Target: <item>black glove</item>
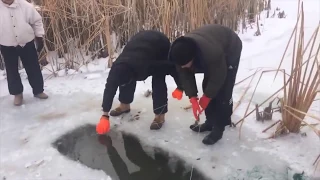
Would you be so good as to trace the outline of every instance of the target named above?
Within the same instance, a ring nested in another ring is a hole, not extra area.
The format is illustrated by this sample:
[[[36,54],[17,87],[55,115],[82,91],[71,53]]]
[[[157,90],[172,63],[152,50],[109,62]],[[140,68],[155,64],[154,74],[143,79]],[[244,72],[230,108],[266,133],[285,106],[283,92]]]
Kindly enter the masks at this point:
[[[44,46],[44,41],[42,37],[36,37],[35,39],[37,47],[37,52],[41,52]]]

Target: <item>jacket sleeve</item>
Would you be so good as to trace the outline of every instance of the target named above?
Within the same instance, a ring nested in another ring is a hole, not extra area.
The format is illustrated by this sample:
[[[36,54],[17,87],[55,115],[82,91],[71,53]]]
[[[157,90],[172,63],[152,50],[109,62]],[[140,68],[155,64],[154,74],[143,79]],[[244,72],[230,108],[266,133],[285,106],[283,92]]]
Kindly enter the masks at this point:
[[[45,33],[44,26],[42,20],[42,18],[38,11],[33,7],[29,7],[29,23],[33,29],[34,31],[35,36],[38,37],[43,37]]]
[[[219,91],[223,85],[225,81],[227,74],[227,68],[226,61],[224,55],[224,53],[220,53],[219,55],[213,57],[219,58],[215,60],[209,59],[208,59],[207,63],[207,67],[211,69],[208,70],[208,81],[206,86],[204,90],[203,90],[205,95],[210,98],[215,98]]]
[[[182,87],[187,97],[188,96],[189,98],[193,97],[197,97],[197,94],[198,92],[195,77],[194,73],[189,69],[187,68],[182,68],[179,66],[177,66],[178,75],[181,82]]]
[[[108,76],[107,81],[105,85],[104,93],[103,96],[103,100],[102,107],[104,112],[109,112],[112,106],[114,97],[116,93],[119,86],[117,78],[117,75],[114,69],[112,67],[111,69]]]

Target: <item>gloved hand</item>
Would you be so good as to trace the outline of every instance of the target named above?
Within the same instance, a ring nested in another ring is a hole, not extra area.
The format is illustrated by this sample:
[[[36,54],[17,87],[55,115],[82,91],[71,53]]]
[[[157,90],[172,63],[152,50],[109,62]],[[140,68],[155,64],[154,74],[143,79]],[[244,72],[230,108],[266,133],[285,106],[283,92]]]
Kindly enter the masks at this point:
[[[197,97],[194,97],[190,98],[190,103],[191,101],[194,116],[197,121],[199,120],[199,117],[202,112],[200,108],[200,106],[198,102],[198,98]]]
[[[181,100],[183,95],[183,91],[182,91],[177,88],[172,92],[172,97],[176,99]]]
[[[41,52],[44,46],[44,41],[42,37],[36,37],[35,40],[37,47],[37,52]]]
[[[100,134],[104,134],[109,132],[110,130],[110,125],[109,116],[106,115],[102,115],[100,119],[100,122],[97,124],[96,129],[97,133]]]
[[[199,104],[202,108],[204,111],[206,109],[211,100],[211,98],[210,98],[205,95],[204,95],[200,98],[199,103]]]

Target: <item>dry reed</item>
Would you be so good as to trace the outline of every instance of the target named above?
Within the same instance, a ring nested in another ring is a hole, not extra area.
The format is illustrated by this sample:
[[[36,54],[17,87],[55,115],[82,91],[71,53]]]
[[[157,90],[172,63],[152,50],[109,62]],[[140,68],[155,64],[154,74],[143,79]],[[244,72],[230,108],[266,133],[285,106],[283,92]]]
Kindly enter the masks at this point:
[[[320,46],[316,41],[318,37],[319,25],[315,30],[312,36],[305,46],[304,39],[304,14],[303,3],[299,3],[299,14],[297,18],[297,22],[286,48],[278,68],[277,70],[271,70],[271,71],[282,72],[283,76],[284,86],[281,88],[259,105],[259,107],[271,99],[282,90],[284,94],[282,99],[281,97],[281,104],[282,120],[277,129],[274,136],[285,133],[296,133],[300,132],[302,122],[309,127],[320,137],[320,131],[314,126],[304,121],[305,115],[319,121],[320,117],[313,115],[307,113],[315,100],[316,96],[319,92],[320,80],[320,66],[318,61]],[[286,78],[287,74],[284,69],[280,69],[282,63],[290,45],[292,38],[293,40],[293,54],[291,64],[291,73],[288,78]],[[236,125],[240,123],[243,125],[245,118],[254,112],[254,109],[248,113],[248,110],[257,87],[263,74],[270,71],[263,71],[253,93],[249,104],[246,110],[244,117],[236,123]],[[306,56],[307,49],[310,53]],[[241,127],[239,133],[241,137]]]
[[[256,17],[263,9],[263,5],[267,10],[268,2],[265,0],[241,0],[237,1],[231,0],[172,0],[168,1],[158,0],[84,0],[27,0],[39,6],[38,10],[42,16],[44,21],[46,33],[46,44],[44,52],[40,54],[40,59],[47,57],[47,53],[51,51],[57,52],[58,56],[49,56],[50,67],[46,68],[55,75],[57,70],[66,69],[64,70],[73,69],[77,70],[82,66],[87,64],[98,57],[110,57],[108,65],[110,67],[115,57],[112,55],[116,52],[119,53],[131,36],[143,29],[149,29],[158,30],[165,33],[171,41],[189,31],[205,24],[214,23],[221,24],[230,27],[236,31],[240,31],[239,27],[246,28],[247,24],[254,23]],[[0,57],[0,68],[3,68],[3,61]]]
[[[294,43],[292,65],[291,69],[292,73],[288,81],[288,86],[284,87],[284,96],[281,101],[282,117],[283,122],[282,124],[288,132],[296,133],[300,132],[301,125],[312,104],[314,101],[319,90],[320,80],[320,68],[318,64],[317,65],[320,45],[315,43],[318,36],[319,26],[315,29],[315,32],[305,47],[304,42],[304,14],[303,1],[301,4],[301,20],[298,16],[298,22],[300,19],[300,32],[296,26],[295,32],[295,39]],[[310,43],[312,44],[310,48],[309,54],[306,61],[305,53]],[[320,136],[319,132],[313,126],[309,126]],[[314,58],[310,58],[314,52],[315,53]],[[280,64],[281,66],[282,60]]]
[[[109,63],[109,68],[112,64],[113,56],[114,52],[122,48],[132,35],[143,29],[149,29],[158,30],[165,33],[171,41],[189,31],[205,24],[214,23],[222,24],[235,30],[239,30],[239,21],[247,23],[246,20],[256,16],[262,9],[258,7],[267,2],[263,0],[252,0],[248,1],[244,0],[237,1],[231,0],[173,0],[169,1],[157,0],[94,0],[90,1],[84,0],[45,0],[34,2],[39,5],[42,16],[43,16],[46,30],[46,52],[53,51],[57,51],[60,57],[64,61],[51,60],[53,71],[67,68],[78,69],[81,65],[85,65],[97,57],[104,53],[110,54]]]

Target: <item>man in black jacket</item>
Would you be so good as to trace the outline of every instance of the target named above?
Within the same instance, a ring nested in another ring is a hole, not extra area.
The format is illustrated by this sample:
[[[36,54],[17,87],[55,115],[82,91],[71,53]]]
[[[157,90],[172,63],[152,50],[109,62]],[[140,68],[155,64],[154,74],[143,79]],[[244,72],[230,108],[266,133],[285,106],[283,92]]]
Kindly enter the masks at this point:
[[[172,45],[169,55],[170,60],[175,62],[177,65],[179,75],[181,79],[182,87],[190,100],[196,120],[204,109],[205,110],[206,120],[204,124],[198,125],[191,125],[190,128],[197,132],[211,131],[211,133],[203,139],[203,144],[213,144],[222,138],[225,127],[226,126],[231,124],[231,116],[233,112],[233,102],[232,95],[240,59],[242,48],[242,42],[236,33],[229,28],[219,25],[205,25],[175,40]],[[194,73],[204,73],[204,78],[202,83],[203,95],[198,102],[198,92]]]
[[[153,106],[155,117],[150,127],[151,130],[156,130],[160,129],[165,121],[164,115],[168,112],[167,103],[167,86],[165,80],[166,75],[171,75],[174,79],[178,87],[173,94],[177,94],[179,95],[178,99],[181,99],[182,91],[178,81],[176,68],[174,63],[168,61],[168,54],[170,47],[170,40],[162,33],[157,31],[147,30],[138,33],[131,38],[113,65],[109,73],[105,87],[102,106],[104,112],[97,127],[97,131],[99,134],[103,134],[107,132],[109,127],[109,116],[118,116],[124,113],[130,112],[130,104],[133,102],[136,85],[136,81],[142,81],[146,79],[150,76],[152,76],[152,90]],[[119,95],[120,106],[110,112],[111,106],[118,87],[120,92]]]

